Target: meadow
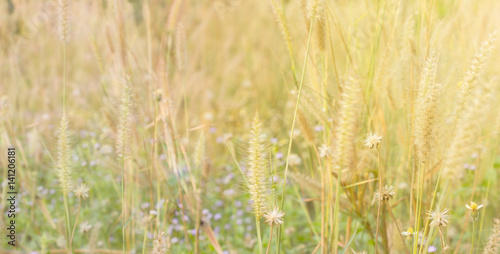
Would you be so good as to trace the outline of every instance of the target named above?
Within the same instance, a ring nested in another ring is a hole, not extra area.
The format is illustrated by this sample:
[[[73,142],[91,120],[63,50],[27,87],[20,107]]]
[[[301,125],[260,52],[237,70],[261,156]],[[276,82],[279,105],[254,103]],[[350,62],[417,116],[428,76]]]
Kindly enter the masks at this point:
[[[229,254],[238,253],[330,253],[341,254],[370,253],[500,253],[500,111],[499,42],[500,0],[184,0],[48,0],[44,1],[8,0],[0,2],[0,207],[1,253],[208,253]],[[15,246],[9,245],[10,214],[15,213]],[[17,192],[13,210],[9,198],[11,189]],[[15,176],[8,170],[15,164]]]

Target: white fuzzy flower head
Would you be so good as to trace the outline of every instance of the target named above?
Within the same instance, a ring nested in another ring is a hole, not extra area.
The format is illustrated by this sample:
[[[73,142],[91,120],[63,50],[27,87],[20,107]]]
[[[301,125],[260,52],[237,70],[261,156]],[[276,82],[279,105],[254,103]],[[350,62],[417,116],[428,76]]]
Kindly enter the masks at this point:
[[[74,190],[75,196],[80,199],[87,199],[85,198],[89,197],[89,192],[90,188],[84,183],[80,183]]]
[[[446,214],[450,211],[447,209],[442,210],[444,211],[436,210],[431,210],[427,212],[428,215],[431,220],[431,226],[437,227],[441,226],[446,227],[446,226],[450,221],[450,217],[452,217],[448,214]]]
[[[320,146],[319,150],[319,154],[321,158],[324,158],[331,157],[333,153],[333,147],[325,144],[324,144]]]
[[[357,252],[353,250],[351,250],[352,252],[352,254],[367,254],[367,252],[365,251],[357,251]]]
[[[292,166],[297,166],[301,164],[302,162],[301,158],[296,154],[290,154],[289,159],[289,165]]]
[[[81,223],[80,224],[80,232],[83,233],[90,231],[90,230],[92,227],[92,225],[87,222],[89,221],[85,221]]]
[[[277,207],[273,208],[275,209],[269,210],[264,214],[265,222],[269,224],[271,226],[275,225],[279,225],[283,223],[283,218],[285,214],[284,212],[280,211],[281,210]]]
[[[394,190],[394,186],[391,185],[391,186],[386,185],[382,190],[383,191],[375,193],[375,195],[374,200],[379,201],[388,201],[393,198],[393,197],[396,193]]]
[[[378,146],[379,143],[381,142],[382,136],[376,132],[374,133],[370,133],[366,135],[366,138],[364,142],[364,146],[370,149],[371,149]]]

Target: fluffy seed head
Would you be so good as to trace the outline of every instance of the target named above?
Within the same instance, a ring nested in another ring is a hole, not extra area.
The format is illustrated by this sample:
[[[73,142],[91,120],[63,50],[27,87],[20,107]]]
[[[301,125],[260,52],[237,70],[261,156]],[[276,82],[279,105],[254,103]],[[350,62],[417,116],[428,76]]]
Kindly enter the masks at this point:
[[[308,18],[312,21],[316,20],[321,21],[323,14],[322,14],[324,10],[324,0],[308,0],[306,6],[307,14]]]
[[[279,207],[275,207],[274,209],[270,210],[269,210],[264,214],[265,222],[269,224],[269,226],[278,225],[282,224],[283,222],[283,218],[285,214],[285,213],[280,210]]]
[[[80,199],[87,199],[85,198],[89,197],[89,193],[88,193],[90,189],[85,183],[80,183],[74,190],[75,196]]]
[[[486,120],[486,115],[483,113],[490,110],[490,106],[495,98],[491,83],[487,82],[479,83],[472,99],[464,108],[462,117],[459,120],[454,132],[452,133],[451,142],[447,150],[443,165],[443,174],[450,179],[456,180],[462,178],[465,172],[464,165],[467,159],[475,150],[482,126],[481,124]]]
[[[394,186],[391,185],[391,186],[386,185],[382,190],[383,191],[375,193],[375,195],[374,200],[379,201],[388,201],[393,198],[396,193],[394,190]]]
[[[477,82],[485,68],[484,67],[491,55],[494,48],[494,44],[496,39],[496,32],[492,32],[489,36],[487,40],[482,43],[478,53],[476,55],[472,61],[472,63],[465,75],[464,81],[459,84],[459,90],[453,116],[453,125],[455,125],[462,116],[461,115],[469,101],[473,90]]]
[[[58,181],[65,196],[72,190],[73,186],[73,174],[71,166],[70,151],[70,143],[69,136],[68,123],[65,115],[63,115],[60,124],[59,128],[58,141],[58,150],[57,171]]]
[[[61,40],[66,41],[68,40],[68,29],[69,11],[68,0],[59,0],[58,3],[58,22],[59,35],[61,39]]]
[[[253,202],[253,211],[257,219],[260,219],[263,215],[266,208],[268,189],[268,181],[267,181],[269,173],[266,164],[265,136],[262,129],[262,125],[259,119],[258,115],[256,115],[253,120],[251,129],[248,153],[249,153],[248,164],[249,176],[248,174],[249,189],[250,195]]]
[[[92,225],[87,221],[83,221],[85,222],[80,223],[80,232],[83,233],[89,232],[92,228]]]
[[[382,136],[376,132],[374,133],[370,133],[366,135],[366,140],[365,138],[364,146],[370,149],[378,146],[378,145],[381,141],[382,140]]]
[[[283,9],[281,4],[280,4],[275,0],[269,0],[274,17],[279,26],[283,39],[284,39],[287,46],[287,49],[291,57],[293,58],[293,53],[291,45],[291,38],[285,17]]]
[[[418,155],[420,160],[427,160],[431,152],[434,144],[435,128],[434,126],[436,121],[437,113],[437,102],[440,94],[441,86],[440,84],[435,84],[435,80],[437,65],[437,57],[432,53],[426,62],[419,85],[416,102],[414,122],[413,123],[413,132],[414,140],[417,150]]]
[[[448,214],[447,214],[449,210],[447,209],[442,210],[444,211],[436,210],[431,210],[427,212],[430,220],[431,218],[431,222],[430,225],[436,227],[442,226],[445,227],[450,221],[451,216]]]
[[[206,146],[205,144],[206,140],[204,132],[203,131],[200,135],[195,148],[194,165],[200,169],[203,164],[204,160],[205,160]]]
[[[335,138],[333,142],[335,149],[333,158],[334,160],[334,168],[338,170],[339,172],[349,170],[353,161],[354,153],[354,144],[357,133],[357,125],[358,125],[360,109],[359,104],[361,96],[360,86],[358,82],[350,78],[344,85],[344,90],[340,104],[340,110],[338,118],[339,120],[336,129]]]
[[[131,151],[130,143],[132,137],[131,122],[132,112],[131,114],[132,102],[132,87],[131,82],[129,77],[127,76],[122,89],[120,111],[118,128],[117,133],[116,146],[116,150],[119,157],[126,158],[130,157]]]
[[[153,248],[151,252],[153,254],[163,254],[168,253],[169,249],[169,248],[165,233],[164,232],[160,232],[162,233],[157,234],[154,239],[153,242]]]
[[[490,236],[489,237],[488,242],[485,248],[483,253],[486,254],[492,254],[499,253],[500,251],[500,220],[495,218],[494,223],[493,230]]]
[[[177,68],[180,70],[184,70],[186,67],[187,61],[187,57],[186,36],[186,32],[183,24],[179,23],[177,26],[176,32],[175,43],[175,52]]]
[[[331,157],[333,153],[333,147],[325,144],[324,144],[319,147],[319,154],[321,158],[324,158]]]

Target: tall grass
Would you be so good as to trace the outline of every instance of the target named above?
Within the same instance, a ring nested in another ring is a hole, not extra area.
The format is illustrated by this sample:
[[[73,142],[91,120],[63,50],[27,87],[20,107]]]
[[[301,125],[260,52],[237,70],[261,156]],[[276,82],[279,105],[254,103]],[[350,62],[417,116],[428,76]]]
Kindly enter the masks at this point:
[[[5,253],[338,253],[497,253],[498,245],[497,205],[499,182],[499,71],[496,35],[499,1],[331,1],[327,0],[211,1],[60,1],[54,4],[35,1],[5,1],[0,8],[0,144],[17,147],[19,203],[19,247],[5,247]],[[9,203],[2,198],[0,209],[4,212]],[[7,196],[6,184],[2,184],[1,197]],[[8,218],[1,217],[0,224],[8,225]]]

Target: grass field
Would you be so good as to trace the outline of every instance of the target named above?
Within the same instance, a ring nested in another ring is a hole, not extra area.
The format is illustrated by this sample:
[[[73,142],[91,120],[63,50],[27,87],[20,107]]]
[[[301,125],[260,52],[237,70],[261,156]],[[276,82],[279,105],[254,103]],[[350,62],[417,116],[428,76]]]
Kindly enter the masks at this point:
[[[500,20],[500,1],[490,0],[189,0],[69,0],[8,0],[0,2],[0,94],[1,238],[0,253],[346,253],[500,253],[500,136],[500,89],[498,35]]]

